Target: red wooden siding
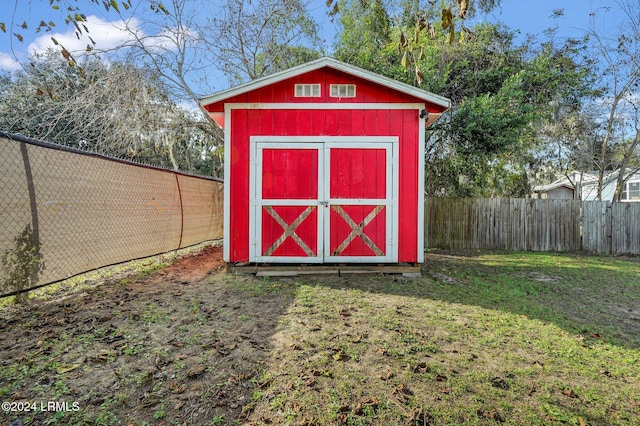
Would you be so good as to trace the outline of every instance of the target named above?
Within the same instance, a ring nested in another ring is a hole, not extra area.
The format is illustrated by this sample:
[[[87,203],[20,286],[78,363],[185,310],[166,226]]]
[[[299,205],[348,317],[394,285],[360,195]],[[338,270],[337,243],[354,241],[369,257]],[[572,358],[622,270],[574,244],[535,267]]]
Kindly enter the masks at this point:
[[[347,110],[323,109],[289,110],[247,110],[233,109],[231,120],[231,128],[224,130],[232,134],[229,158],[230,175],[229,190],[232,209],[229,219],[230,230],[229,255],[231,261],[249,261],[249,216],[250,136],[305,136],[314,135],[337,136],[399,136],[399,173],[400,179],[398,199],[398,262],[417,262],[418,186],[419,166],[423,165],[418,156],[419,128],[418,113],[415,109],[405,110],[364,109]],[[384,226],[384,214],[380,213],[367,227]],[[351,211],[365,218],[372,206],[363,206],[361,212]],[[273,88],[263,88],[263,92],[281,93],[273,84]],[[361,102],[368,96],[358,87],[357,92]],[[373,159],[366,158],[378,164],[382,161],[378,152]],[[365,194],[369,191],[364,184],[359,191]],[[340,193],[347,191],[338,186],[334,189]],[[299,172],[298,178],[305,179],[305,172]],[[352,160],[358,162],[358,154],[354,154]],[[299,250],[293,246],[282,250]],[[273,188],[266,191],[277,191],[273,180]],[[390,97],[406,97],[389,93]],[[384,242],[375,241],[383,248]],[[351,232],[345,228],[343,233]],[[377,236],[385,232],[376,232]],[[354,240],[353,244],[362,244]],[[362,153],[363,158],[369,154]],[[357,180],[358,176],[350,176]]]
[[[261,194],[263,200],[318,200],[318,149],[262,149],[262,183]],[[262,229],[261,243],[262,251],[259,255],[266,256],[309,256],[318,254],[317,228],[318,228],[317,206],[302,206],[264,205],[262,209],[261,225]]]
[[[333,148],[330,154],[331,173],[330,188],[330,198],[337,198],[368,199],[373,198],[384,199],[386,195],[386,153],[385,149],[339,148]]]
[[[387,226],[385,221],[386,217],[386,209],[374,200],[385,200],[387,196],[387,151],[383,148],[332,148],[330,152],[330,199],[351,199],[355,200],[372,199],[367,205],[350,205],[342,202],[330,203],[330,222],[329,253],[333,256],[387,256],[386,249]],[[363,225],[364,236],[356,235],[355,230]]]
[[[274,216],[275,214],[288,225],[292,225],[307,209],[309,210],[303,221],[296,227],[294,231],[297,237],[316,255],[318,251],[317,233],[318,221],[318,209],[314,206],[272,206],[272,212],[263,207],[262,212],[262,253],[259,255],[280,256],[310,256],[304,250],[300,243],[296,242],[292,236],[288,236],[279,246],[277,240],[282,236],[284,229]],[[268,250],[274,246],[278,246],[272,251]]]
[[[376,84],[331,68],[327,68],[313,71],[274,83],[270,85],[231,97],[220,102],[204,106],[209,112],[224,112],[224,104],[233,103],[325,103],[329,102],[350,103],[416,103],[425,104],[424,100],[396,91],[380,87]],[[356,96],[352,98],[344,98],[330,97],[330,84],[347,84],[356,84]],[[317,84],[321,84],[321,97],[295,97],[294,84]],[[436,105],[427,104],[429,112],[438,113],[443,109]]]
[[[372,240],[373,245],[382,253],[375,253],[372,248],[366,244],[363,238],[359,237],[354,237],[344,249],[338,250],[340,245],[349,237],[354,227],[349,223],[333,208],[330,212],[330,227],[331,233],[329,242],[331,255],[336,256],[367,256],[386,255],[385,251],[386,231],[385,216],[386,212],[384,207],[379,211],[375,213],[376,206],[347,205],[349,206],[339,206],[351,220],[356,224],[360,224],[369,215],[375,215],[372,219],[363,229],[363,233]]]
[[[307,149],[263,149],[262,178],[262,199],[318,199],[318,151]]]

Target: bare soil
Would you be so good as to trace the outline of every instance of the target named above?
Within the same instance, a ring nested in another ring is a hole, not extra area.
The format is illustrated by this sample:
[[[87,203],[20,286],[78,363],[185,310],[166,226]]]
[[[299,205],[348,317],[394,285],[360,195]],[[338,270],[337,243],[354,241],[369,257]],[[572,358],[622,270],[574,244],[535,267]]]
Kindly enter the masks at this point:
[[[220,247],[209,247],[196,255],[187,257],[147,277],[131,277],[101,284],[88,291],[46,302],[33,302],[26,308],[6,309],[0,313],[0,367],[6,370],[0,378],[0,389],[12,391],[1,396],[2,401],[47,403],[53,401],[79,403],[79,411],[68,411],[58,422],[64,424],[143,424],[207,424],[216,418],[222,425],[245,417],[243,411],[256,387],[262,386],[258,377],[267,349],[266,344],[287,301],[278,293],[258,298],[247,298],[245,292],[227,284]],[[22,411],[0,412],[0,424],[42,424],[53,419],[52,412],[28,412]]]

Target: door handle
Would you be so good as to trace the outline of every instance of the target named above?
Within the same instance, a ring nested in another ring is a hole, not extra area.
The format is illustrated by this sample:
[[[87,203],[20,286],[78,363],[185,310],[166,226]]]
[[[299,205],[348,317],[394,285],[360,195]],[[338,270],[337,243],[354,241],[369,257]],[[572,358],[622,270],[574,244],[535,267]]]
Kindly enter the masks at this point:
[[[321,206],[329,207],[328,206],[329,202],[327,201],[318,201],[318,205]]]

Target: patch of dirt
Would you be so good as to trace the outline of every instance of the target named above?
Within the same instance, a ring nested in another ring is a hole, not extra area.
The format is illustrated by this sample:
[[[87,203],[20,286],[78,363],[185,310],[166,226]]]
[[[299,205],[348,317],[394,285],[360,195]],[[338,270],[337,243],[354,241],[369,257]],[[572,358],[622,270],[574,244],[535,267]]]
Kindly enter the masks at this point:
[[[532,280],[543,283],[547,283],[552,284],[558,283],[561,281],[561,277],[557,276],[552,276],[539,272],[529,272],[523,275],[525,276],[525,277]]]
[[[449,284],[463,284],[462,282],[448,275],[435,271],[427,270],[425,273],[432,278],[438,281],[440,281]]]
[[[208,424],[213,420],[223,425],[244,417],[243,408],[250,403],[253,392],[261,386],[260,370],[265,358],[266,344],[287,301],[278,293],[249,298],[238,286],[244,278],[234,276],[232,286],[224,275],[221,247],[208,247],[144,278],[133,275],[115,282],[106,282],[77,294],[46,302],[31,301],[27,306],[0,311],[0,400],[13,402],[18,410],[0,411],[0,424],[38,425],[55,420],[60,424]],[[57,413],[39,409],[50,401],[66,403],[73,409]],[[35,402],[38,409],[35,413],[23,408],[26,402]]]
[[[611,310],[617,312],[622,315],[632,320],[636,321],[640,324],[640,304],[636,304],[635,306],[624,306],[618,305],[612,304],[614,305],[610,305]]]

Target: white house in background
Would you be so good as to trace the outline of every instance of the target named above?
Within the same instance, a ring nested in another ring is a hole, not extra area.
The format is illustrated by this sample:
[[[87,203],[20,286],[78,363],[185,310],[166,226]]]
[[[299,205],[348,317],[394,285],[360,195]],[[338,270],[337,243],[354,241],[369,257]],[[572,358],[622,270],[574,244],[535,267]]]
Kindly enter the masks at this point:
[[[532,198],[551,199],[567,199],[596,200],[598,184],[598,176],[597,172],[574,172],[569,173],[569,177],[564,176],[549,184],[535,186],[532,191]],[[621,201],[626,202],[640,202],[640,171],[636,170],[627,180],[622,192]],[[602,201],[612,201],[613,199],[618,177],[620,171],[614,171],[605,175],[603,180],[602,197]]]

